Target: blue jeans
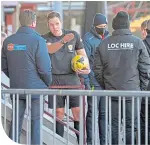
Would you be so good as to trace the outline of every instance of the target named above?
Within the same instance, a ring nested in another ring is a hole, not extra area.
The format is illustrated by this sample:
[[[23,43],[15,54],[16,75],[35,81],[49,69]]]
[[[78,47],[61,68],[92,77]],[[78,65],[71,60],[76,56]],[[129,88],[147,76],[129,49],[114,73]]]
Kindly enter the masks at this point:
[[[112,127],[112,144],[118,144],[118,101],[117,99],[113,100],[112,98],[111,105],[111,111]],[[126,100],[126,110],[125,108],[126,116],[126,144],[131,144],[131,135],[132,119],[132,102],[130,100]],[[106,123],[105,117],[105,113],[101,113],[99,117],[100,127],[99,125],[100,142],[101,145],[105,145],[105,121]],[[137,130],[137,102],[135,98],[134,111],[134,120],[135,134]],[[101,111],[105,110],[105,97],[101,97],[101,101],[99,107]],[[108,107],[107,109],[109,109]]]
[[[31,99],[31,144],[40,144],[40,99]],[[25,111],[26,107],[26,99],[20,99],[19,102],[19,131],[18,136],[19,142],[20,144],[20,136],[22,131],[22,127],[24,116]],[[12,120],[11,122],[9,136],[12,140]],[[17,117],[15,120],[15,136],[16,134],[16,123]],[[15,100],[15,110],[17,105],[16,101]],[[15,116],[16,118],[16,114],[15,112]],[[14,111],[17,112],[17,110]],[[16,142],[16,137],[15,140]]]
[[[87,109],[86,121],[86,125],[87,139],[87,144],[90,145],[92,144],[92,96],[87,96],[88,110]],[[97,108],[98,108],[100,101],[100,96],[98,96],[97,99]],[[101,88],[99,87],[95,87],[95,90],[101,90]],[[100,111],[99,113],[101,113]]]

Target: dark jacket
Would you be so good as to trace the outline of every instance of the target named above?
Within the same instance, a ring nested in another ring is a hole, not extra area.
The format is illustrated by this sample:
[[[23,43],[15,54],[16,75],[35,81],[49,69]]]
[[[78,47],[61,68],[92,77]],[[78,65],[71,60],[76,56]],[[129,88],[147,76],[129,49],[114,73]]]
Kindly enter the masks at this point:
[[[95,54],[94,68],[95,76],[97,80],[104,89],[109,90],[146,90],[147,88],[150,70],[150,59],[148,53],[144,44],[142,40],[138,38],[133,35],[132,34],[129,29],[121,29],[114,31],[111,36],[105,39],[100,45]]]
[[[150,57],[150,35],[149,33],[146,37],[145,41],[144,39],[143,41],[147,49],[149,55]]]
[[[147,49],[149,56],[150,58],[150,34],[149,34],[145,37],[147,38],[143,41]],[[147,89],[148,90],[150,90],[150,81]],[[150,101],[149,102],[150,104]]]
[[[34,89],[41,89],[46,88],[50,85],[52,80],[51,71],[51,63],[50,58],[48,53],[48,49],[47,49],[45,40],[33,29],[28,27],[20,27],[16,33],[6,38],[3,44],[2,53],[2,70],[10,79],[10,88]]]
[[[149,56],[150,58],[150,34],[149,34],[145,37],[147,38],[143,41],[147,49]],[[148,91],[150,91],[150,81],[147,88]],[[142,104],[145,104],[145,101],[143,97]],[[150,98],[148,98],[148,104],[150,104]]]
[[[87,56],[88,56],[91,70],[90,74],[86,75],[84,75],[84,83],[85,85],[96,86],[96,87],[100,86],[98,82],[96,80],[94,75],[93,66],[94,60],[94,56],[96,49],[100,44],[103,40],[102,39],[97,33],[94,28],[94,26],[92,26],[90,32],[87,32],[84,36],[83,40],[84,46]],[[109,36],[109,32],[107,31],[105,31],[104,38],[105,38]]]

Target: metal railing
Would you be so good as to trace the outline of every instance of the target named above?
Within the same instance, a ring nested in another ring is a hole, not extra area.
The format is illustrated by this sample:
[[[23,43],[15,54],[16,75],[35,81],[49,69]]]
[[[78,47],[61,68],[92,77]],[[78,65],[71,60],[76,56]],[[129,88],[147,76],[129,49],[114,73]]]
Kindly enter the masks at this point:
[[[82,85],[63,86],[50,86],[50,89],[78,89],[82,90],[84,89],[84,85],[80,84]],[[84,130],[84,144],[86,144],[86,135],[85,130],[86,132],[85,127],[86,127],[85,112],[85,105],[86,107],[85,99],[85,95],[83,98],[83,107],[84,105],[83,110],[83,114],[84,128],[83,126]],[[54,116],[48,108],[48,107],[45,108],[44,106],[44,114],[45,114],[53,119],[54,119]],[[66,128],[67,126],[67,120],[60,120],[60,119],[56,117],[56,121],[65,126]],[[79,135],[79,131],[74,128],[71,126],[69,126],[69,130],[70,130],[76,134]],[[73,122],[74,120],[74,118],[68,114],[66,113],[70,113],[67,111],[66,112],[64,115],[66,116],[68,115],[69,117],[69,122]],[[9,87],[3,83],[1,82],[2,89],[5,88],[5,89],[9,89]],[[46,106],[48,103],[47,99],[46,98],[44,99],[45,101],[44,100]],[[8,101],[4,100],[5,108],[6,110],[6,104]],[[6,128],[6,124],[5,122],[5,127],[3,128]],[[7,100],[10,98],[8,96]],[[4,98],[3,96],[2,98]],[[82,80],[81,81],[82,83]]]
[[[107,91],[97,90],[93,91],[83,90],[47,90],[49,89],[45,90],[40,89],[36,90],[32,89],[28,90],[28,89],[8,89],[6,90],[2,90],[2,94],[13,94],[13,95],[17,94],[17,102],[18,100],[20,95],[23,94],[27,96],[28,96],[29,101],[27,107],[29,112],[30,110],[30,106],[33,107],[30,105],[31,99],[29,96],[36,95],[40,95],[40,101],[41,101],[40,105],[42,106],[42,104],[43,96],[47,95],[51,95],[55,98],[53,100],[54,106],[53,110],[56,110],[56,97],[59,97],[60,95],[67,96],[67,102],[66,106],[69,111],[69,96],[80,96],[80,110],[83,110],[83,96],[92,96],[93,107],[92,112],[92,145],[97,145],[99,144],[97,140],[98,139],[97,124],[97,97],[95,96],[104,96],[105,104],[105,145],[109,144],[110,145],[114,144],[113,141],[113,124],[112,107],[114,107],[113,100],[117,100],[118,110],[118,136],[117,140],[118,140],[117,144],[121,145],[122,144],[126,145],[127,130],[126,129],[128,125],[126,121],[127,117],[126,111],[127,107],[126,108],[127,104],[130,98],[131,110],[131,137],[130,135],[131,143],[132,145],[136,144],[141,145],[141,133],[140,116],[141,100],[144,96],[145,100],[145,145],[148,145],[148,99],[150,96],[150,92],[146,91]],[[80,129],[79,131],[80,145],[84,145],[84,130],[83,111],[80,111]],[[56,113],[57,112],[53,111],[54,121],[53,127],[54,131],[53,136],[53,145],[57,144],[56,143]],[[28,111],[28,125],[27,127],[29,131],[30,129],[30,114]],[[67,114],[67,133],[69,134],[69,116]],[[27,139],[29,145],[30,143],[30,131],[26,132],[29,133]],[[137,128],[138,132],[137,134],[137,138],[135,138],[135,128]],[[137,126],[135,123],[135,114],[137,114]],[[42,130],[42,121],[43,115],[41,115],[41,124],[40,130]],[[69,144],[69,135],[68,136],[66,144],[70,145]],[[13,110],[13,116],[14,116],[15,112],[14,107]],[[40,139],[42,145],[42,134]],[[41,114],[43,108],[41,107],[40,106]],[[13,103],[15,100],[13,96],[13,98]],[[136,105],[137,109],[134,109]],[[18,104],[16,107],[20,106]],[[13,122],[15,118],[13,117],[13,118]],[[6,122],[5,120],[4,127]],[[135,139],[137,139],[136,143]]]

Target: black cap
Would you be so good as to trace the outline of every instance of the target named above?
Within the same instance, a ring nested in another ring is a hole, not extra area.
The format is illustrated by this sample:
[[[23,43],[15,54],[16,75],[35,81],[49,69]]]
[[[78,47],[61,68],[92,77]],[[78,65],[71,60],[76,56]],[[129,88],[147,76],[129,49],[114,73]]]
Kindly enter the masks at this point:
[[[129,17],[128,13],[124,11],[121,11],[117,13],[117,14],[113,19],[112,23],[112,27],[114,30],[121,29],[129,29],[130,25]]]
[[[93,25],[96,26],[103,24],[107,24],[107,19],[105,15],[104,17],[104,15],[100,13],[96,13],[96,14],[93,20]]]

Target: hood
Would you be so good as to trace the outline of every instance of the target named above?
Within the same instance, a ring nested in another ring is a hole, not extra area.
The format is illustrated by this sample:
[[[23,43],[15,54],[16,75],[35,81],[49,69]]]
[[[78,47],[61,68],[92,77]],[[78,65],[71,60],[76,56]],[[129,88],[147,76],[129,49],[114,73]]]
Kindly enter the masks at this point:
[[[101,38],[97,33],[93,24],[90,30],[91,33],[95,36],[99,38]],[[109,33],[107,29],[104,34],[104,36],[105,38],[109,36]]]

